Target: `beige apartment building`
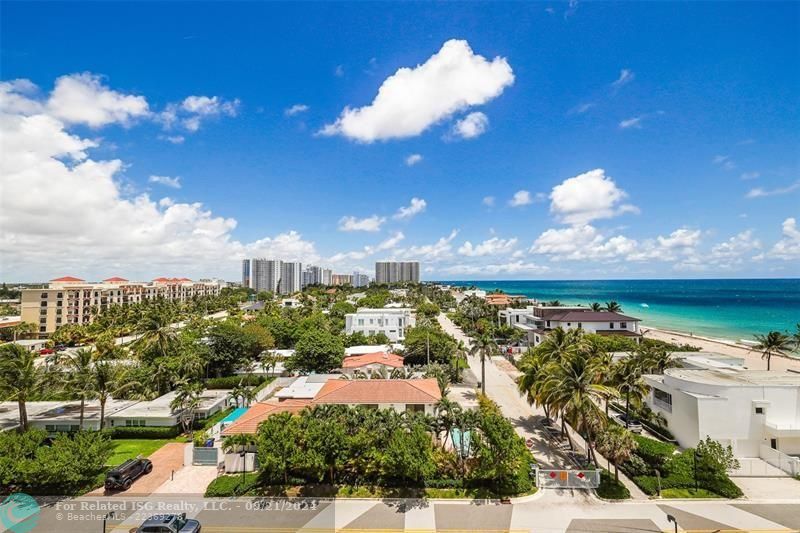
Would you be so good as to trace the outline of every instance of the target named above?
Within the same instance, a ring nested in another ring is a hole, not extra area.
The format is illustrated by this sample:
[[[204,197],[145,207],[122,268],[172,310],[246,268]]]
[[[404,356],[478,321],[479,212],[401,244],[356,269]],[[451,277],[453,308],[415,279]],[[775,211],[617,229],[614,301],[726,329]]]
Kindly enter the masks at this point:
[[[216,280],[195,282],[187,278],[157,278],[150,282],[134,282],[118,277],[109,278],[99,282],[88,282],[82,279],[67,276],[51,280],[47,288],[22,290],[21,305],[21,313],[22,321],[37,324],[39,335],[48,335],[65,324],[76,324],[85,325],[91,323],[96,313],[101,312],[112,305],[123,305],[140,302],[161,297],[168,300],[186,301],[196,297],[218,295],[225,283]]]

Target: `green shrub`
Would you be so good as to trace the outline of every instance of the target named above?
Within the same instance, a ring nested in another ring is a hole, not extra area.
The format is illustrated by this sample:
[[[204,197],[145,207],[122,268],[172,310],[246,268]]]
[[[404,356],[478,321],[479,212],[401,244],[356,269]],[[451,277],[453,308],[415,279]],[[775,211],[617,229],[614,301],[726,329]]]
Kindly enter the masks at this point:
[[[232,389],[241,383],[247,386],[256,386],[262,384],[265,380],[273,378],[262,375],[256,374],[241,374],[243,375],[226,376],[206,379],[203,386],[207,389]]]
[[[106,430],[112,439],[171,439],[177,437],[180,433],[180,428],[177,426],[170,427],[152,426],[138,426],[140,427],[117,426]]]
[[[602,498],[609,499],[626,499],[630,498],[630,493],[627,487],[622,482],[615,480],[614,476],[606,470],[604,468],[601,472],[601,481],[599,486],[596,490],[597,495]]]
[[[425,487],[431,488],[446,489],[463,488],[465,483],[460,479],[431,479],[425,481]]]
[[[254,473],[246,473],[243,480],[241,474],[225,475],[215,478],[208,486],[205,493],[205,497],[229,497],[243,494],[256,486],[258,478],[258,474]]]
[[[653,469],[663,470],[676,449],[673,445],[637,435],[633,435],[638,445],[635,454],[639,457]]]

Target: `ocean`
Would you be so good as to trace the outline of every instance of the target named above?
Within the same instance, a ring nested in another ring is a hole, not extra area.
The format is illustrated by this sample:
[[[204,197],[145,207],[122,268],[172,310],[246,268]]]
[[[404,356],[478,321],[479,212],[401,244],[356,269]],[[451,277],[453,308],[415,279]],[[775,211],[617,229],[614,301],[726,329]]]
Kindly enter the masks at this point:
[[[621,304],[624,314],[642,319],[642,325],[726,340],[752,340],[754,334],[762,334],[775,330],[793,333],[800,320],[800,279],[723,279],[717,280],[627,280],[559,281],[512,280],[446,281],[442,283],[460,286],[474,286],[486,290],[500,289],[509,294],[517,294],[546,301],[558,300],[565,304],[588,304],[596,301],[602,303],[613,300]]]

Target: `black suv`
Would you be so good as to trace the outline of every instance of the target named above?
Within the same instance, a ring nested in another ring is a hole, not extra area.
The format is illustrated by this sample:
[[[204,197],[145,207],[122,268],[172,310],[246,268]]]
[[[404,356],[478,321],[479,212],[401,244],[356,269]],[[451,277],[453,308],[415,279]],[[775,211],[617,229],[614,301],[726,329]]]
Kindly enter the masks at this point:
[[[121,489],[126,490],[131,486],[134,481],[142,475],[150,473],[153,467],[151,461],[147,459],[136,457],[138,458],[128,460],[119,465],[108,472],[105,481],[105,488],[109,490]]]

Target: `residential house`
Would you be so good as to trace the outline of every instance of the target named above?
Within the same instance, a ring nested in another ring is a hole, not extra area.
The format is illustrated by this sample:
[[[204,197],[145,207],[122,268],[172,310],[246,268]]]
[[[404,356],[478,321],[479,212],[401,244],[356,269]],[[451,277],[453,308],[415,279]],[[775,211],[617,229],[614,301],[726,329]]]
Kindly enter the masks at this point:
[[[356,313],[345,314],[346,323],[345,328],[348,335],[359,332],[369,336],[381,333],[385,334],[391,342],[403,341],[406,328],[414,326],[416,322],[411,308],[385,308],[381,309],[359,308]]]

